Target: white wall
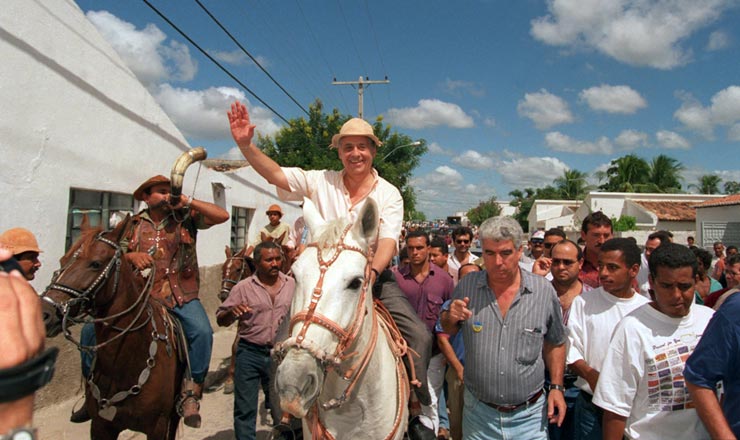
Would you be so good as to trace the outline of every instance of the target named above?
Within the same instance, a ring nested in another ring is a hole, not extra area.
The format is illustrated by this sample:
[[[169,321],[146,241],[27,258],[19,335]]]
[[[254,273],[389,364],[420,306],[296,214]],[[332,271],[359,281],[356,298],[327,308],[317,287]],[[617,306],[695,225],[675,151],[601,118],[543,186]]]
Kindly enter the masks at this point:
[[[33,285],[38,289],[46,285],[64,250],[70,187],[130,193],[143,181],[155,174],[168,175],[175,160],[190,147],[182,135],[151,96],[71,0],[4,0],[0,17],[0,161],[3,196],[0,200],[0,231],[17,226],[26,227],[35,233],[44,252],[41,257],[43,265]],[[230,212],[232,204],[257,209],[253,222],[261,226],[266,223],[265,208],[275,201],[274,190],[250,169],[244,169],[232,174],[217,173],[203,168],[194,196],[209,201],[215,200],[211,182],[221,182],[227,189],[219,203]],[[229,243],[231,225],[227,223],[199,233],[198,249],[201,266],[223,262],[223,246]],[[195,179],[195,164],[185,177],[183,193],[191,194]],[[289,222],[297,216],[296,210],[283,203]]]

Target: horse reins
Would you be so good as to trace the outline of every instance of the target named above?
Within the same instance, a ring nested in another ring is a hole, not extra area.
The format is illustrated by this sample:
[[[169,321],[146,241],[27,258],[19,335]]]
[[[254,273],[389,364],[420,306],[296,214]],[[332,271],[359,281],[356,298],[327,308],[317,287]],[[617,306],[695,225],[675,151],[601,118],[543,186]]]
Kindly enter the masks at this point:
[[[233,261],[238,260],[242,260],[242,265],[238,272],[236,279],[226,278],[222,279],[222,285],[220,293],[224,294],[228,294],[234,286],[242,280],[247,266],[246,259],[248,257],[235,255],[229,258],[229,266],[226,268],[230,269]],[[224,286],[227,282],[231,285],[230,287]]]

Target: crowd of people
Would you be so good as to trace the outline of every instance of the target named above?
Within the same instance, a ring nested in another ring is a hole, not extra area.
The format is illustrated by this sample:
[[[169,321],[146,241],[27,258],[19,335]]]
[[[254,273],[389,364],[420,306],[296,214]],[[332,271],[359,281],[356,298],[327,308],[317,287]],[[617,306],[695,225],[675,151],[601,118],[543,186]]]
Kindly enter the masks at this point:
[[[374,295],[385,304],[414,354],[414,394],[420,405],[416,419],[424,428],[419,438],[457,439],[698,439],[705,438],[730,439],[740,436],[740,394],[736,360],[740,355],[738,331],[740,256],[718,242],[714,246],[715,258],[699,247],[674,243],[669,231],[651,233],[642,251],[633,238],[614,238],[611,219],[597,211],[583,219],[579,243],[568,239],[563,230],[534,231],[526,241],[521,226],[511,217],[488,218],[477,230],[458,226],[449,237],[433,237],[419,230],[402,234],[403,203],[400,192],[377,173],[372,162],[382,144],[367,122],[354,117],[331,139],[344,168],[338,171],[281,167],[252,143],[255,128],[244,105],[236,102],[227,115],[235,142],[256,172],[277,188],[278,197],[285,201],[311,200],[326,221],[348,217],[354,220],[368,199],[376,201],[381,221],[368,274]],[[158,175],[144,182],[133,194],[146,205],[121,243],[126,260],[142,273],[154,266],[153,294],[184,323],[192,369],[183,385],[182,410],[187,426],[200,426],[199,403],[212,345],[212,330],[198,298],[199,284],[195,244],[197,230],[228,221],[228,213],[212,203],[183,197],[170,202],[169,179]],[[269,222],[249,247],[256,271],[235,285],[215,314],[220,327],[238,322],[234,379],[234,426],[236,439],[256,439],[258,389],[264,389],[275,424],[285,421],[269,388],[275,367],[269,352],[279,339],[279,328],[288,318],[295,282],[283,269],[285,260],[294,258],[310,238],[299,218],[292,229],[283,222],[280,205],[272,205],[266,212]],[[21,320],[31,320],[15,363],[0,362],[1,369],[28,361],[40,352],[43,340],[38,338],[38,300],[17,275],[0,274],[0,297]],[[16,228],[0,234],[0,258],[15,257],[28,280],[38,268],[40,248],[32,232]],[[11,408],[0,402],[0,411],[13,411],[14,419],[0,415],[0,435],[29,423],[31,407],[26,396]],[[0,338],[20,333],[5,319],[0,321]],[[90,401],[72,416],[75,422],[89,420]],[[83,333],[84,344],[95,345],[95,333],[90,326]],[[90,360],[83,357],[83,374],[90,374]],[[482,250],[480,258],[469,251],[474,244]]]

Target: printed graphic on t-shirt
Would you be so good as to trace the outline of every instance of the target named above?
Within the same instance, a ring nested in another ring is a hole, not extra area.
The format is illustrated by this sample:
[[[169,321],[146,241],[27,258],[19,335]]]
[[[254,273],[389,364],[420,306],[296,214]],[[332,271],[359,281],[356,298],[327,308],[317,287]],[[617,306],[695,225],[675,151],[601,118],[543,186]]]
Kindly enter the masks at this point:
[[[648,406],[650,411],[673,411],[694,408],[695,406],[687,390],[683,374],[684,366],[686,361],[697,345],[699,337],[694,334],[681,336],[663,344],[653,346],[654,358],[647,359],[648,399]]]

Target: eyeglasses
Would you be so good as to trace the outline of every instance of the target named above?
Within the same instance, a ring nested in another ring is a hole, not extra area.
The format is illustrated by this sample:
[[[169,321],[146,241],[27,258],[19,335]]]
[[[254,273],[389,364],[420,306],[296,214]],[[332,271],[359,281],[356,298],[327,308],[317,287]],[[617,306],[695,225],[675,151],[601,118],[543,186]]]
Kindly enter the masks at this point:
[[[576,263],[577,262],[576,260],[564,259],[553,258],[552,261],[552,266],[560,266],[558,265],[570,266]]]
[[[533,239],[531,240],[532,244],[540,245],[544,243],[544,240],[540,239]]]
[[[457,244],[466,244],[470,243],[470,240],[459,239],[455,241]]]
[[[740,277],[740,272],[736,272],[729,270],[727,270],[724,272],[726,276],[735,277]]]

